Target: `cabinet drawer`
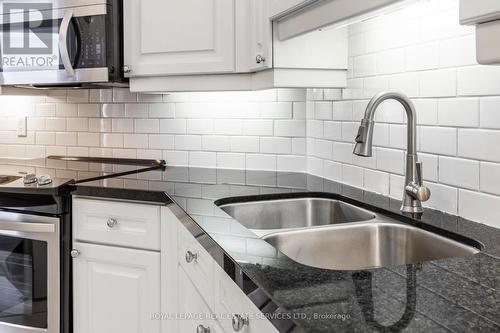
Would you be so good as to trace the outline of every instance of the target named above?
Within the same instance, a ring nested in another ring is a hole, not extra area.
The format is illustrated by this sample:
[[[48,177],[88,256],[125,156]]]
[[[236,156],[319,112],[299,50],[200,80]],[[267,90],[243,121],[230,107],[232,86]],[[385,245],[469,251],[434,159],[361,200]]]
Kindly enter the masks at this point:
[[[125,202],[118,202],[78,198],[73,198],[73,238],[76,240],[144,249],[155,250],[160,251],[160,207],[158,206]]]
[[[209,333],[222,333],[224,332],[212,312],[206,304],[202,296],[198,292],[196,288],[191,282],[183,268],[179,267],[179,288],[182,292],[179,303],[179,332],[194,333],[198,332],[198,326],[202,325],[205,329],[209,329]],[[188,316],[185,318],[182,316]]]
[[[216,265],[214,274],[215,286],[215,311],[220,317],[220,323],[223,329],[227,332],[234,332],[231,319],[235,316],[239,316],[248,320],[238,332],[245,333],[278,333],[277,329],[264,316],[260,311],[228,275],[224,271],[220,266]]]
[[[181,267],[183,267],[186,273],[212,310],[214,309],[214,301],[213,278],[215,261],[210,255],[184,226],[180,225],[178,234],[179,238],[178,240],[179,244],[178,261]]]

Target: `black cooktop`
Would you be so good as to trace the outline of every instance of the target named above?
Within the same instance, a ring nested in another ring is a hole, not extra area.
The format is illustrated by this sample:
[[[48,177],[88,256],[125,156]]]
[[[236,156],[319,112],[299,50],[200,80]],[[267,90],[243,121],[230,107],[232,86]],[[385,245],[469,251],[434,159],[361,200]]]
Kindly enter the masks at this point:
[[[67,212],[69,208],[61,205],[62,197],[67,197],[73,189],[71,185],[82,182],[91,183],[121,176],[139,174],[149,171],[165,169],[165,161],[159,160],[130,159],[98,157],[78,157],[48,156],[47,158],[27,159],[20,159],[0,158],[0,210],[29,212],[43,214],[61,214]],[[27,183],[27,178],[31,178],[33,182]]]

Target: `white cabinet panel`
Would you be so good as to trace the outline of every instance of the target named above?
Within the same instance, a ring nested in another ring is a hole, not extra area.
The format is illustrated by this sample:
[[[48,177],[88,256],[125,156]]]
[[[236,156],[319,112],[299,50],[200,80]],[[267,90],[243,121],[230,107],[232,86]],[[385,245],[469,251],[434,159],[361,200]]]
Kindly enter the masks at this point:
[[[213,314],[205,303],[203,298],[197,291],[195,287],[191,282],[189,278],[181,267],[179,267],[178,275],[179,289],[182,290],[182,297],[180,297],[179,308],[179,314],[182,318],[179,322],[179,332],[198,332],[197,329],[199,326],[203,326],[203,328],[208,329],[210,333],[222,333],[224,332],[215,318],[214,314]]]
[[[73,260],[74,326],[74,333],[160,333],[160,320],[151,320],[152,313],[160,312],[160,253],[80,243],[76,242],[73,247],[81,253]]]
[[[487,22],[498,19],[500,18],[500,1],[496,0],[460,0],[460,24],[474,24]]]
[[[234,0],[185,0],[181,1],[171,0],[126,0],[124,4],[124,30],[125,64],[131,68],[130,77],[139,76],[154,76],[184,74],[230,72],[234,71]]]
[[[183,268],[207,303],[212,310],[214,307],[214,292],[213,287],[214,269],[215,261],[205,249],[201,245],[189,232],[184,226],[180,225],[178,242],[179,246],[178,256],[179,264]],[[187,258],[188,253],[195,257],[191,258]]]
[[[116,202],[105,200],[98,200],[79,198],[73,198],[73,236],[75,240],[80,240],[91,242],[154,250],[160,251],[160,207],[152,205],[131,203],[129,202]]]
[[[227,333],[233,331],[232,324],[232,316],[240,316],[247,319],[248,321],[241,330],[242,333],[278,333],[275,327],[264,316],[260,311],[220,266],[216,266],[215,273],[215,300],[216,298],[215,309],[216,313],[220,315],[220,324]]]

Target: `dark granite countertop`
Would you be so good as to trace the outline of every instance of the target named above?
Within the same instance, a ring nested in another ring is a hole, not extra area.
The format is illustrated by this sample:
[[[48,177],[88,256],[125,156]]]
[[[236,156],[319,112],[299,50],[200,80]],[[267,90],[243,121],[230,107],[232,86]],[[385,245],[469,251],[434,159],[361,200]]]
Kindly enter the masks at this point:
[[[275,314],[272,321],[281,332],[446,332],[500,332],[500,230],[427,208],[419,221],[484,243],[483,251],[473,256],[429,261],[417,264],[359,271],[340,271],[319,269],[299,264],[291,260],[227,215],[214,204],[215,200],[228,197],[300,192],[324,192],[347,197],[398,215],[400,202],[392,199],[310,175],[296,173],[168,167],[164,172],[154,171],[132,178],[114,179],[88,184],[77,185],[74,194],[81,195],[145,201],[166,204],[177,203],[189,216],[189,221],[183,222],[226,271],[229,258],[250,281],[239,285],[263,312]],[[268,303],[258,301],[255,288],[268,298]],[[288,319],[278,321],[276,314]]]

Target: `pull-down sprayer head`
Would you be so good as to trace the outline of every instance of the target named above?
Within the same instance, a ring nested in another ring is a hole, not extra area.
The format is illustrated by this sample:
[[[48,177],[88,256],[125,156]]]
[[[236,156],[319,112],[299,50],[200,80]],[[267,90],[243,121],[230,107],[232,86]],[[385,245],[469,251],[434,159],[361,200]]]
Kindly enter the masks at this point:
[[[356,144],[355,145],[353,153],[356,155],[366,157],[372,157],[372,146],[373,130],[374,122],[362,118],[361,124],[359,128],[358,133],[355,139]]]

